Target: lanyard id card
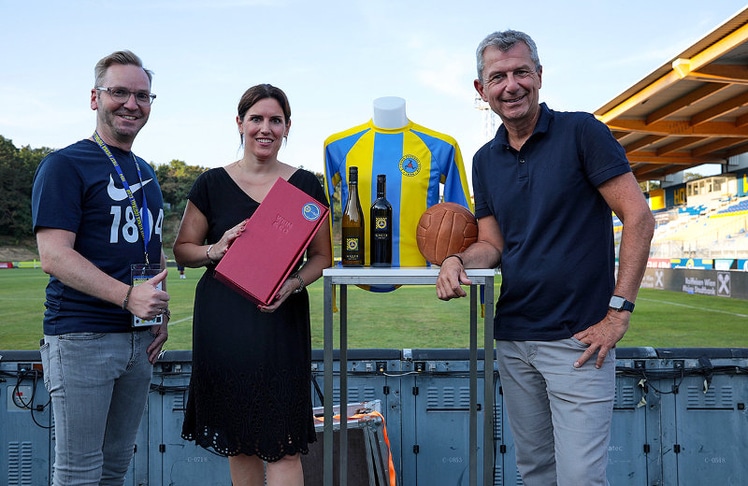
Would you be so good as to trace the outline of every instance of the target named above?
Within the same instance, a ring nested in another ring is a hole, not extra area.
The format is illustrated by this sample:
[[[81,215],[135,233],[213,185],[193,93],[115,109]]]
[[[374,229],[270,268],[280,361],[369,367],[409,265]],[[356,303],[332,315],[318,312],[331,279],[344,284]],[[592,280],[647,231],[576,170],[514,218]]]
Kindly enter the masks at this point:
[[[150,228],[149,215],[145,190],[142,191],[142,212],[139,210],[132,191],[119,164],[109,148],[100,137],[98,132],[94,132],[94,139],[101,149],[107,156],[110,160],[119,177],[130,203],[138,228],[140,234],[143,241],[145,262],[149,264],[148,248],[150,237]],[[140,186],[143,187],[143,183],[142,176],[139,164],[132,152],[131,155],[137,171]]]
[[[132,285],[135,286],[143,283],[155,276],[161,272],[161,266],[153,264],[132,264],[131,269]],[[158,325],[162,324],[163,320],[163,315],[157,315],[153,320],[144,320],[134,315],[132,325],[134,327],[140,327]],[[158,290],[162,290],[163,285],[160,282],[157,286]]]

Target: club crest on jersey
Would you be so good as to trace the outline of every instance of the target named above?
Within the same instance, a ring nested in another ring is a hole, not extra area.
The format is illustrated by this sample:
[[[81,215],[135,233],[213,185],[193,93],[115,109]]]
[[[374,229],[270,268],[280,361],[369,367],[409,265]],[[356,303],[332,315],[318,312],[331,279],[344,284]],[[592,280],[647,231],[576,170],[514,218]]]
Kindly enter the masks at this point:
[[[413,155],[407,154],[400,159],[399,168],[401,172],[404,176],[411,177],[415,176],[420,172],[421,168],[421,164],[417,157]]]
[[[302,214],[305,219],[309,221],[316,221],[321,216],[321,211],[320,207],[316,204],[311,202],[304,205],[302,209]]]

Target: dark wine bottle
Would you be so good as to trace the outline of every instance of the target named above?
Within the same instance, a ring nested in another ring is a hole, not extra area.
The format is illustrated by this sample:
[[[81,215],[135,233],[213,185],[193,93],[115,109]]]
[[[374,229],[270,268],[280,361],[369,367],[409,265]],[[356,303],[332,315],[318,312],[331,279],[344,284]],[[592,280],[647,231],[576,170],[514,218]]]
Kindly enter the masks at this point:
[[[349,169],[349,178],[348,183],[349,195],[342,216],[342,240],[341,244],[342,254],[342,266],[363,266],[365,261],[365,237],[364,214],[360,203],[358,191],[358,168],[352,165]]]
[[[376,267],[389,267],[392,263],[392,207],[386,198],[386,176],[380,173],[377,177],[377,197],[371,207],[370,212],[370,265]]]

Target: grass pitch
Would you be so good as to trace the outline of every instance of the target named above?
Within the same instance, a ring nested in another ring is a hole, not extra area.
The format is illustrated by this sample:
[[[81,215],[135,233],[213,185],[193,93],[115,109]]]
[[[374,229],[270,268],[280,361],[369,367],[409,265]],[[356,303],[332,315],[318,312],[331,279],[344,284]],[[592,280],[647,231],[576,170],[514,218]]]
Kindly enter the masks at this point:
[[[370,293],[349,285],[348,290],[348,348],[467,348],[469,344],[469,302],[467,298],[445,302],[438,300],[433,286],[406,286],[387,294]],[[641,289],[629,331],[620,343],[619,347],[691,348],[748,348],[748,301],[649,289]],[[39,269],[0,269],[0,350],[36,350],[42,334],[42,321],[44,309],[44,290],[49,277]],[[186,279],[180,279],[176,268],[169,268],[168,289],[172,299],[170,306],[172,314],[168,350],[192,349],[192,309],[195,286],[204,269],[186,269]],[[323,348],[323,287],[321,279],[309,286],[311,305],[313,349]],[[337,343],[339,314],[335,314],[335,334]],[[482,326],[479,325],[478,344],[482,343]],[[497,277],[497,293],[500,277]]]

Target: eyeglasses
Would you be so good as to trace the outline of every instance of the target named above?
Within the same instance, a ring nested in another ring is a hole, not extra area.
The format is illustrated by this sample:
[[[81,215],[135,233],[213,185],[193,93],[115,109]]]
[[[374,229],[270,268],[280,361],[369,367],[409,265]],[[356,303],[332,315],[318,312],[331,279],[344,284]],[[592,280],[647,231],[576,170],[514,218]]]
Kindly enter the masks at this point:
[[[137,104],[145,106],[152,104],[156,97],[156,94],[141,91],[133,92],[121,87],[96,87],[95,89],[99,91],[106,91],[115,102],[122,103],[126,103],[132,94],[135,98]]]

